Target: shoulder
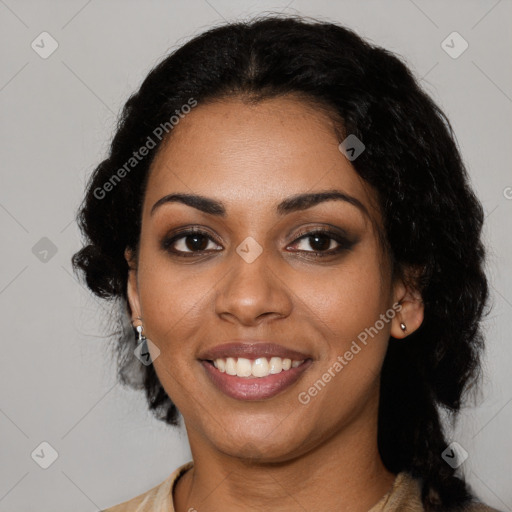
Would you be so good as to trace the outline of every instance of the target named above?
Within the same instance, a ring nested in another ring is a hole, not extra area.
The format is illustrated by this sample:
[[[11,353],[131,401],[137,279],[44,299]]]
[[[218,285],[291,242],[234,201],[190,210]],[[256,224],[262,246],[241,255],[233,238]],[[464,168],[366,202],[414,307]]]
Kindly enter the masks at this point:
[[[421,498],[421,480],[414,477],[407,472],[401,472],[396,477],[393,485],[390,491],[368,512],[424,512],[424,509]],[[457,510],[459,512],[503,512],[479,502],[474,501]]]
[[[165,510],[165,512],[174,512],[174,508],[172,496],[172,491],[178,478],[193,465],[193,461],[190,461],[176,469],[171,475],[162,482],[149,490],[129,500],[103,510],[100,512],[160,512],[160,510]]]

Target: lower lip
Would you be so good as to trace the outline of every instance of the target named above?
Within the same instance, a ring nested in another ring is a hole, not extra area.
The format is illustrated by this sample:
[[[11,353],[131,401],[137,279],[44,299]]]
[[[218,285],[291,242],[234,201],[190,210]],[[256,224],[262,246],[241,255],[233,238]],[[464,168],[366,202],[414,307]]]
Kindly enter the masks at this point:
[[[220,371],[207,361],[200,361],[205,369],[208,376],[220,391],[233,398],[240,400],[261,400],[270,398],[278,394],[296,382],[312,363],[312,359],[307,359],[299,366],[288,370],[284,370],[277,374],[272,374],[265,377],[257,377],[249,378],[234,376]]]

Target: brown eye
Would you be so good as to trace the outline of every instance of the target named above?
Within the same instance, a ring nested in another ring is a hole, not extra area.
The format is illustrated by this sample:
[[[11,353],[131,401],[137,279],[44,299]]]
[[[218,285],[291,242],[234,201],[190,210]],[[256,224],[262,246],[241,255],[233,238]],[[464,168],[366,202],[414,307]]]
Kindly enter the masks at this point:
[[[302,248],[296,249],[300,252],[310,253],[321,257],[333,255],[349,249],[356,243],[349,240],[338,233],[326,230],[314,230],[301,235],[292,245],[293,246],[302,245]],[[312,250],[307,249],[308,245]]]
[[[332,246],[336,241],[327,235],[323,233],[319,233],[317,234],[311,234],[302,238],[301,241],[307,241],[310,247],[315,251],[326,251],[333,248]]]
[[[176,255],[183,256],[187,256],[210,250],[220,250],[215,248],[215,243],[211,236],[207,232],[199,230],[187,230],[168,238],[164,239],[162,243],[162,248]],[[208,245],[211,241],[213,243],[213,247]]]

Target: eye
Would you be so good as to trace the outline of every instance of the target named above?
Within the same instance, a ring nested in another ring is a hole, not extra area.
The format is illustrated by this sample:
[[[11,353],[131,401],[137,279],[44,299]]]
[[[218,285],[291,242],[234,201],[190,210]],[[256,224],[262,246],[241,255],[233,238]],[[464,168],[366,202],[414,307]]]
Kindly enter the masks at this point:
[[[197,229],[188,229],[190,230],[183,231],[171,237],[165,238],[162,242],[162,247],[163,249],[176,255],[185,257],[211,250],[216,251],[220,250],[214,248],[216,244],[211,235],[205,231]],[[213,249],[210,243],[209,242],[213,243]]]
[[[322,229],[317,229],[306,233],[300,233],[298,238],[290,247],[292,247],[298,244],[303,246],[298,251],[312,254],[320,257],[333,255],[349,249],[355,244],[339,233]],[[313,250],[307,250],[308,244]]]
[[[356,243],[339,233],[333,231],[322,229],[317,229],[311,231],[299,233],[299,237],[287,248],[299,245],[297,252],[301,252],[320,257],[332,256],[350,248]],[[181,257],[188,257],[198,255],[207,252],[217,252],[222,250],[221,246],[217,245],[215,241],[209,233],[200,229],[195,228],[182,231],[164,239],[161,244],[162,248],[166,251],[174,255]],[[308,244],[312,250],[307,249]]]

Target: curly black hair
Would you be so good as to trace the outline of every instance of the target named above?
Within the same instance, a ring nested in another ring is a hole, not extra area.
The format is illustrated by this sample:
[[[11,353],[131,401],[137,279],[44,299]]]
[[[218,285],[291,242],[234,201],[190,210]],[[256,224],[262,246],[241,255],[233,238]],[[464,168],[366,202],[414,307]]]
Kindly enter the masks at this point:
[[[422,326],[409,336],[407,343],[391,339],[382,370],[378,428],[379,451],[386,467],[394,473],[405,471],[422,480],[422,500],[426,510],[457,510],[473,498],[466,482],[440,457],[447,444],[440,412],[453,419],[462,405],[462,399],[481,377],[480,357],[484,345],[480,324],[488,299],[488,285],[484,270],[485,250],[480,238],[484,218],[482,206],[474,194],[448,118],[421,87],[400,57],[359,37],[355,32],[334,23],[296,16],[272,16],[217,26],[190,40],[155,66],[125,105],[107,158],[98,165],[87,184],[87,192],[76,217],[85,239],[83,248],[73,255],[72,262],[92,292],[104,299],[116,299],[122,330],[116,333],[120,381],[144,388],[150,410],[159,419],[170,425],[178,425],[180,414],[164,390],[153,367],[134,363],[135,338],[127,298],[128,265],[123,255],[126,247],[137,251],[141,225],[141,211],[150,165],[161,143],[173,134],[170,119],[187,104],[238,96],[255,102],[292,93],[323,105],[340,120],[343,135],[353,134],[363,142],[366,150],[352,163],[358,174],[376,191],[384,220],[386,241],[395,274],[407,278],[407,269],[419,269],[410,285],[421,291],[425,312]],[[152,140],[154,147],[145,158],[134,159],[134,153]]]

